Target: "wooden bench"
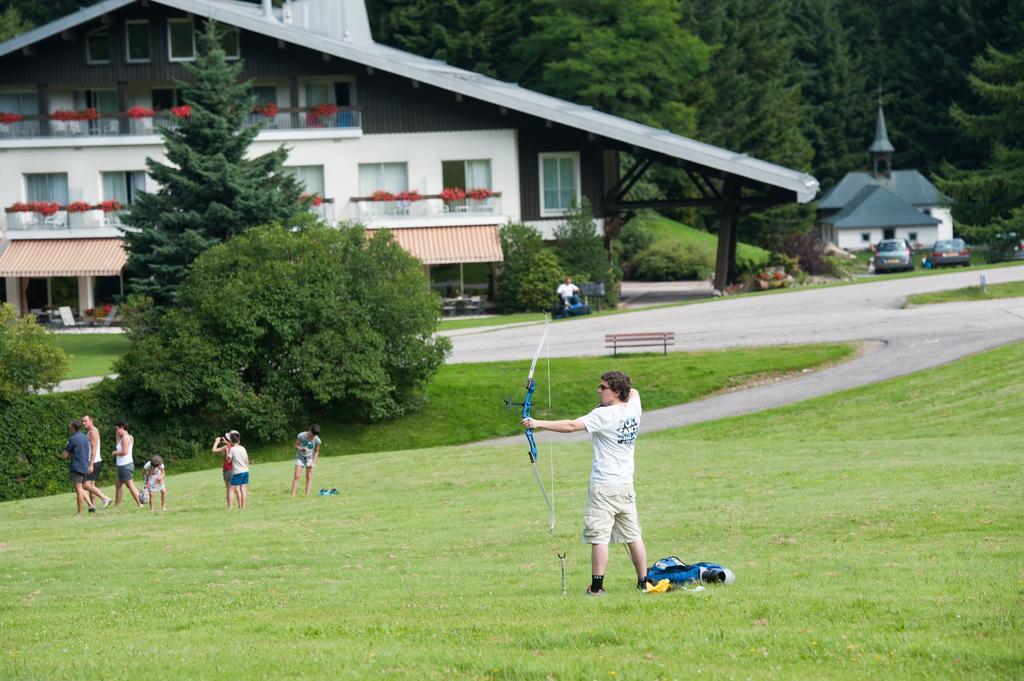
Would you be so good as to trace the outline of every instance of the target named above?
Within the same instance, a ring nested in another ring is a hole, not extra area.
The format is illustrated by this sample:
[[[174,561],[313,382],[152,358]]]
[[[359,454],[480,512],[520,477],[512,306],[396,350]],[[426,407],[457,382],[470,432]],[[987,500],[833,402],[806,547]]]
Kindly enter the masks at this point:
[[[663,354],[667,354],[667,347],[675,343],[675,332],[647,332],[645,333],[630,333],[606,334],[605,339],[606,347],[611,347],[615,356],[619,348],[663,346]]]

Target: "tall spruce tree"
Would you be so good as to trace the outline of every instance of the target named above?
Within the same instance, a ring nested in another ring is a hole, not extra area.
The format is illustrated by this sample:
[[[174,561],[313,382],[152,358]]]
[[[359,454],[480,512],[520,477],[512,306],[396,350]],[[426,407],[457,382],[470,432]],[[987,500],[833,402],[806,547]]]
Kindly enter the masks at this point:
[[[959,223],[984,227],[1009,216],[1014,209],[1024,208],[1024,49],[1009,54],[989,47],[986,52],[975,58],[969,81],[972,90],[983,103],[976,112],[969,112],[955,104],[951,107],[950,116],[971,139],[989,153],[989,158],[980,168],[959,168],[946,163],[935,177],[937,186],[954,199],[953,213]]]
[[[242,62],[228,62],[216,24],[209,22],[198,38],[199,53],[194,65],[185,65],[191,79],[179,83],[183,100],[191,110],[176,129],[161,129],[169,165],[147,158],[148,174],[161,186],[156,193],[143,193],[125,218],[128,225],[138,229],[125,232],[133,291],[150,296],[159,308],[175,303],[176,293],[194,260],[211,246],[257,225],[287,222],[304,210],[301,185],[282,169],[288,153],[284,146],[255,158],[246,158],[247,151],[260,129],[244,125],[254,103],[249,82],[240,82]]]

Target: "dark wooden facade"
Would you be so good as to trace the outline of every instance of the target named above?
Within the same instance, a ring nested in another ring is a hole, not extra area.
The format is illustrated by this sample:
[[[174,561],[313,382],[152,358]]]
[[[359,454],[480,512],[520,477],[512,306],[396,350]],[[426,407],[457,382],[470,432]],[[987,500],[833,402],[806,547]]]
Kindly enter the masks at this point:
[[[579,152],[581,191],[588,198],[597,217],[606,215],[603,150],[614,147],[614,143],[565,126],[551,125],[542,120],[411,80],[259,34],[243,31],[239,37],[244,79],[289,81],[287,106],[298,106],[299,81],[304,78],[330,75],[354,80],[354,104],[362,109],[363,134],[418,133],[467,130],[510,129],[517,130],[522,220],[540,220],[539,154],[546,152]],[[146,6],[137,3],[38,43],[21,52],[0,57],[0,85],[18,85],[40,92],[40,105],[49,110],[47,93],[57,87],[78,89],[116,88],[122,104],[126,104],[126,84],[143,82],[165,87],[188,76],[182,64],[168,60],[167,19],[189,16],[154,3]],[[128,63],[125,56],[125,21],[149,20],[152,61],[142,64]],[[111,63],[102,66],[86,63],[86,34],[102,27],[110,31]],[[201,20],[196,19],[196,29],[200,30]]]

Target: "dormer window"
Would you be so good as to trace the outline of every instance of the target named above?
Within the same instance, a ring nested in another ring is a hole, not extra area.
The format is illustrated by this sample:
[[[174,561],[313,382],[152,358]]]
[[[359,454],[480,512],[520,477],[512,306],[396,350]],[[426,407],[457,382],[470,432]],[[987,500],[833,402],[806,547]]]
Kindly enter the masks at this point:
[[[86,41],[87,63],[93,65],[111,64],[111,53],[110,34],[108,30],[104,28],[90,32],[86,36]]]
[[[193,22],[191,18],[182,19],[168,19],[168,40],[169,60],[173,62],[194,61],[196,50]]]
[[[126,22],[125,27],[126,59],[128,63],[148,63],[151,59],[151,46],[149,22],[145,20],[131,20]]]

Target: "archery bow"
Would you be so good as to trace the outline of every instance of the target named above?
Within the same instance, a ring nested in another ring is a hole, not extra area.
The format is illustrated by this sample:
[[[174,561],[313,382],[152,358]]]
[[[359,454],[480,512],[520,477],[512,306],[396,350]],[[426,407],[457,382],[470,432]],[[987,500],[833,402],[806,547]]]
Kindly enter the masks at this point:
[[[522,406],[522,419],[531,418],[531,407],[536,385],[534,378],[535,369],[548,335],[549,325],[549,316],[545,314],[544,330],[531,364],[526,384],[526,393],[522,403],[512,403],[509,398],[505,400],[506,408],[510,411],[511,406]],[[537,463],[538,451],[532,428],[525,428],[525,434],[529,444],[529,457],[535,478],[550,511],[550,526],[549,531],[553,531],[555,526],[555,510],[552,502],[543,484]]]

